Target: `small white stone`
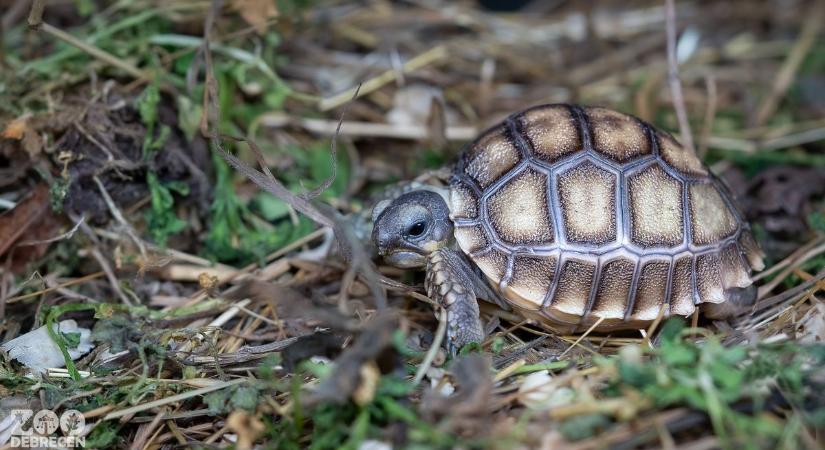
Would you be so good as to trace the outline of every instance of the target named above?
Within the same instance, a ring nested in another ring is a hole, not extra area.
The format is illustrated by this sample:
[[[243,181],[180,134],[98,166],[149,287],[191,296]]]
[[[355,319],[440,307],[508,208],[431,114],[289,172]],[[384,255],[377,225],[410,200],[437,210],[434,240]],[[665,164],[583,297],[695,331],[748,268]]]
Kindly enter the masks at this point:
[[[519,388],[519,401],[525,406],[530,409],[537,410],[548,410],[553,408],[571,403],[575,396],[575,391],[566,387],[560,387],[554,386],[552,382],[553,378],[548,371],[539,371],[526,376]]]
[[[59,347],[49,336],[46,325],[4,343],[0,348],[8,354],[12,359],[16,359],[35,373],[43,373],[49,368],[60,368],[65,366],[65,359]],[[71,359],[76,360],[92,350],[93,346],[90,338],[91,330],[79,327],[74,320],[68,319],[57,324],[56,331],[62,333],[80,333],[79,345],[75,348],[67,348]]]
[[[430,367],[425,374],[430,381],[430,387],[435,390],[436,388],[439,395],[446,397],[452,395],[455,391],[455,386],[447,380],[442,381],[446,373],[445,370],[437,367]],[[442,386],[438,387],[440,382]]]

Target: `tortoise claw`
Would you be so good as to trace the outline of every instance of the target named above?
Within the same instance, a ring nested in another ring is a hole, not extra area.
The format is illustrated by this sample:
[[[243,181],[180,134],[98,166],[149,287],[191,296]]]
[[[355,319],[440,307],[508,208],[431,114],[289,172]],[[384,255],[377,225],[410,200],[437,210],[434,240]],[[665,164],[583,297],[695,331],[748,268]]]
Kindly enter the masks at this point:
[[[483,342],[485,335],[483,329],[483,325],[478,314],[478,309],[475,299],[471,299],[476,308],[466,308],[464,303],[459,302],[452,304],[453,308],[447,308],[447,339],[446,343],[447,349],[452,356],[455,356],[464,346],[473,342],[479,343]]]

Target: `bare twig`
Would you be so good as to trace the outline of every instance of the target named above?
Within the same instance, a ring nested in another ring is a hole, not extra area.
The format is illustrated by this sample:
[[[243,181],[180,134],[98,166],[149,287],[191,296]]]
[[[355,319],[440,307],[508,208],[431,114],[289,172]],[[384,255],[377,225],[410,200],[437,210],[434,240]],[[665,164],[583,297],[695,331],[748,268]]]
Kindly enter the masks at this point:
[[[342,105],[351,99],[356,98],[359,91],[361,95],[367,95],[379,89],[385,85],[397,79],[399,73],[408,73],[419,69],[433,63],[446,58],[447,54],[447,49],[443,46],[437,46],[411,59],[401,67],[401,70],[391,69],[367,81],[360,85],[328,98],[321,99],[318,106],[321,111],[327,111]]]
[[[51,243],[63,240],[71,239],[79,228],[85,221],[85,216],[81,216],[79,220],[75,224],[72,229],[55,237],[43,240],[25,241],[21,243],[17,244],[17,247],[38,245]]]
[[[718,101],[716,81],[713,75],[709,73],[705,79],[707,91],[707,100],[704,121],[700,137],[700,141],[698,151],[698,158],[703,159],[707,152],[710,138],[716,114],[717,105]]]
[[[125,409],[112,412],[106,415],[103,420],[110,420],[128,416],[162,406],[174,403],[240,384],[249,381],[245,378],[240,378],[229,381],[217,381],[210,386],[205,387],[189,391],[179,394],[141,404],[130,407]]]
[[[331,156],[331,175],[326,179],[317,187],[311,191],[302,194],[302,197],[308,200],[311,200],[317,197],[333,184],[337,174],[337,139],[340,134],[342,125],[349,106],[352,103],[347,103],[340,116],[333,136],[331,140],[331,146],[330,150]],[[353,95],[353,100],[357,97],[361,87],[359,83]]]
[[[91,253],[93,257],[98,263],[105,274],[112,289],[126,305],[133,306],[133,302],[122,290],[118,279],[114,271],[108,261],[99,250],[100,243],[93,231],[89,226],[78,219],[74,217],[72,219],[80,223],[80,229],[92,242],[93,246],[91,250]]]
[[[29,26],[43,31],[52,36],[104,62],[109,65],[116,67],[139,79],[152,79],[151,74],[143,71],[121,58],[119,58],[101,49],[80,40],[58,28],[44,22],[42,18],[45,7],[45,0],[34,0],[28,19]]]
[[[145,247],[142,241],[129,223],[125,219],[121,212],[117,207],[99,177],[95,176],[93,178],[97,185],[103,199],[112,215],[121,226],[138,248],[143,258],[144,263],[148,263],[148,255]]]
[[[39,296],[47,293],[56,291],[63,288],[87,282],[106,275],[102,270],[88,275],[65,282],[61,284],[34,292],[9,298],[5,302],[6,304],[10,304]]]
[[[413,386],[417,386],[421,381],[431,366],[438,352],[441,348],[441,344],[446,333],[447,321],[447,314],[445,309],[439,308],[439,324],[434,336],[433,341],[424,359],[417,369],[415,376],[412,382]]]
[[[676,45],[677,33],[675,5],[675,0],[665,0],[666,8],[666,24],[667,46],[668,74],[668,81],[674,106],[679,124],[682,143],[686,149],[692,152],[696,151],[693,141],[692,133],[689,122],[678,72],[678,62],[676,52]]]
[[[821,244],[811,249],[806,251],[790,261],[789,265],[770,281],[759,288],[758,298],[763,298],[784,281],[785,278],[793,272],[793,270],[800,266],[809,260],[825,252],[825,244]]]
[[[604,317],[599,317],[583,334],[564,351],[556,358],[559,360],[569,352],[573,348],[578,345],[585,338],[595,329],[599,326],[604,319]]]
[[[429,136],[429,131],[427,125],[407,124],[398,124],[367,122],[343,121],[340,136],[366,137],[382,137],[398,139],[423,140]],[[334,135],[338,127],[336,121],[322,119],[290,117],[282,113],[266,113],[258,119],[260,125],[275,128],[290,126],[300,127],[310,132],[327,136]],[[448,126],[445,130],[446,140],[457,141],[467,141],[473,139],[478,133],[478,128],[471,126]]]

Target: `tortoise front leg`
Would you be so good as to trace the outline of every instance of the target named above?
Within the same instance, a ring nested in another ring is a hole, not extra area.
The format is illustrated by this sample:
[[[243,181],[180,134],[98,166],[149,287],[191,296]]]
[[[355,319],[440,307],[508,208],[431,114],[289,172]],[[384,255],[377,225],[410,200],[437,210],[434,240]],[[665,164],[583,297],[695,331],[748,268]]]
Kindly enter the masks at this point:
[[[431,253],[428,258],[425,287],[429,297],[440,304],[445,310],[447,314],[447,348],[453,356],[465,345],[471,342],[481,343],[485,336],[480,316],[474,284],[475,275],[470,266],[457,251],[446,248],[442,248]]]

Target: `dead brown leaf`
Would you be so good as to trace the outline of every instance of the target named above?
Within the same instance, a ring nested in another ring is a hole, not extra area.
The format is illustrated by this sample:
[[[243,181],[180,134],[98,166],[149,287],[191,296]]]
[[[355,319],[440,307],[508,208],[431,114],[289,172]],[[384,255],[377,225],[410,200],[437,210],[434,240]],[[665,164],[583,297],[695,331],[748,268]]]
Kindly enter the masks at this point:
[[[245,450],[252,449],[255,441],[263,434],[266,428],[263,422],[253,415],[243,410],[235,410],[228,416],[226,424],[228,428],[237,434],[236,448],[240,450]]]
[[[238,12],[247,23],[254,27],[258,34],[264,34],[268,27],[269,20],[278,16],[278,11],[274,0],[233,0],[231,3],[231,8]]]
[[[41,241],[53,237],[59,229],[61,221],[51,212],[49,190],[45,184],[40,184],[33,190],[31,194],[15,206],[12,210],[0,215],[0,256],[5,254],[17,244],[29,241]],[[16,272],[22,269],[26,264],[43,256],[48,248],[48,242],[27,247],[14,253],[12,263],[12,270]]]
[[[2,138],[20,141],[24,150],[29,154],[32,159],[41,153],[43,146],[43,141],[39,134],[31,125],[31,114],[25,114],[9,122],[0,135]]]
[[[21,140],[27,127],[27,120],[29,116],[24,115],[8,123],[6,127],[0,136],[4,138],[9,139]]]

